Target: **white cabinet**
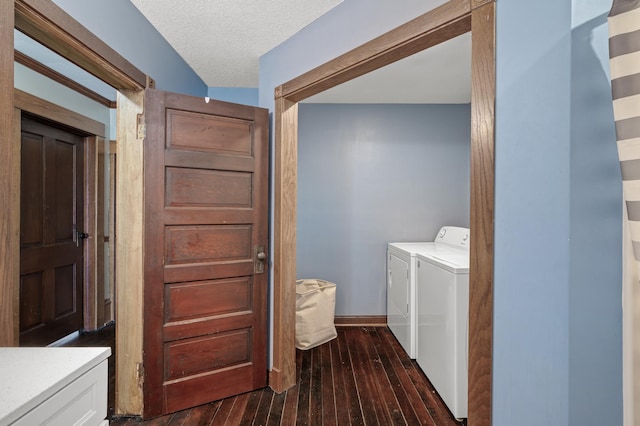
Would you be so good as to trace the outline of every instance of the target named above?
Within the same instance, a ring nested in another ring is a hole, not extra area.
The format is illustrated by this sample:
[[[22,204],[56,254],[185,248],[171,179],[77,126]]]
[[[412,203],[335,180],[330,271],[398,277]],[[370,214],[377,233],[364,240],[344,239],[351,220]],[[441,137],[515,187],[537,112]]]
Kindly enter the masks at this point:
[[[107,359],[111,353],[110,348],[0,348],[0,426],[11,425],[29,426],[40,425],[62,426],[77,425],[107,425],[107,392],[108,380]]]

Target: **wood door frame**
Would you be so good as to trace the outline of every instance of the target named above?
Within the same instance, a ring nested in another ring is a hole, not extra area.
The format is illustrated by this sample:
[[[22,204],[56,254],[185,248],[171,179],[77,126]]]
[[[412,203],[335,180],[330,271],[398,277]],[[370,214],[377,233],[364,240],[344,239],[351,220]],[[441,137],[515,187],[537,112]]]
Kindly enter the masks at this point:
[[[0,169],[0,195],[5,202],[0,207],[0,239],[6,243],[0,250],[0,346],[17,346],[19,342],[19,292],[16,284],[19,280],[19,263],[20,255],[19,244],[20,228],[19,205],[20,170],[20,147],[14,143],[20,136],[20,111],[14,108],[14,27],[119,90],[141,90],[152,81],[143,73],[49,0],[16,0],[0,3],[0,63],[0,73],[4,78],[0,79],[0,155],[6,162],[6,166]]]
[[[0,61],[0,94],[0,158],[4,158],[4,166],[0,170],[0,199],[5,200],[0,206],[0,240],[5,243],[0,249],[0,346],[17,346],[19,342],[19,288],[15,283],[19,282],[20,246],[20,209],[15,207],[20,205],[20,147],[14,142],[20,138],[20,111],[14,108],[14,53],[13,49],[14,37],[14,2],[3,0],[0,4]]]
[[[297,150],[298,102],[318,93],[467,32],[472,31],[471,170],[470,220],[471,228],[469,331],[469,426],[491,425],[492,365],[493,267],[494,176],[495,66],[495,0],[451,0],[446,3],[409,22],[277,87],[275,91],[274,248],[274,282],[273,367],[270,374],[270,385],[277,391],[282,391],[295,384],[295,356],[294,337],[295,323]]]
[[[0,81],[0,158],[5,159],[7,166],[0,168],[0,196],[5,202],[0,207],[0,239],[6,243],[0,249],[0,346],[17,346],[19,342],[19,293],[18,289],[20,252],[19,248],[20,228],[19,203],[20,171],[20,147],[13,142],[20,136],[20,111],[14,108],[14,27],[92,74],[126,95],[127,99],[135,99],[137,94],[143,93],[144,88],[153,85],[153,80],[94,35],[50,0],[16,0],[0,2],[0,73],[3,77]],[[127,331],[141,329],[142,323],[136,314],[136,307],[118,313],[120,322],[130,328],[117,333],[116,353],[118,359],[117,374],[118,399],[116,409],[118,413],[141,414],[142,410],[138,377],[142,355],[142,341],[137,334]],[[128,148],[137,145],[136,130],[136,115],[141,111],[136,108],[124,107],[117,105],[121,128],[127,128],[126,132],[119,132],[119,144]],[[118,301],[142,304],[135,283],[118,293]],[[129,279],[136,279],[135,267],[120,261],[117,273]],[[123,250],[136,253],[135,241],[117,249],[120,255]],[[141,225],[136,222],[126,230],[135,229]],[[129,158],[127,162],[134,164],[137,158]],[[120,174],[125,168],[118,168]]]
[[[148,79],[146,75],[69,15],[65,11],[50,0],[15,0],[14,13],[9,14],[14,17],[12,26],[87,71],[106,83],[117,89],[130,90],[139,90],[146,87]]]
[[[97,266],[97,249],[98,245],[97,236],[97,184],[96,167],[98,144],[100,140],[104,140],[105,130],[104,124],[17,89],[14,89],[15,126],[18,130],[14,143],[20,146],[21,112],[26,112],[78,130],[88,135],[83,136],[84,149],[83,162],[83,217],[84,227],[83,232],[87,232],[90,236],[83,242],[83,326],[85,330],[94,330],[98,327],[97,318],[98,307]],[[20,212],[19,206],[15,209]]]

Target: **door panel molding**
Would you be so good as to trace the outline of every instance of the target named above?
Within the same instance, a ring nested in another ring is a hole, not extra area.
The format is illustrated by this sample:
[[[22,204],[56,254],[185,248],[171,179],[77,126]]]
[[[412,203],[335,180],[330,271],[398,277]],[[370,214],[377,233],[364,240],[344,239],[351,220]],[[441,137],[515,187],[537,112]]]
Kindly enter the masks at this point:
[[[144,369],[144,418],[154,417],[263,387],[267,384],[266,350],[267,334],[267,274],[256,270],[256,247],[268,247],[268,112],[262,108],[240,106],[218,101],[204,102],[199,98],[146,89],[143,121],[146,129],[143,158],[144,180],[144,319],[143,357]],[[197,155],[218,159],[208,163],[197,160]]]

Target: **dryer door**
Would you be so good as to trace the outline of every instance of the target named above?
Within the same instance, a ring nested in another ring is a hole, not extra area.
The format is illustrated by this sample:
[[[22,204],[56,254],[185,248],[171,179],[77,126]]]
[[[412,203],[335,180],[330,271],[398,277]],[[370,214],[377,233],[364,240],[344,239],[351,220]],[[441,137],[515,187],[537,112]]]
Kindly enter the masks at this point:
[[[409,289],[410,265],[409,260],[398,256],[393,252],[389,252],[387,262],[388,271],[387,276],[387,324],[405,350],[411,355],[412,350],[412,346],[409,304]]]
[[[388,279],[388,297],[395,315],[399,315],[405,319],[406,319],[409,313],[409,263],[405,260],[392,253],[389,256]]]

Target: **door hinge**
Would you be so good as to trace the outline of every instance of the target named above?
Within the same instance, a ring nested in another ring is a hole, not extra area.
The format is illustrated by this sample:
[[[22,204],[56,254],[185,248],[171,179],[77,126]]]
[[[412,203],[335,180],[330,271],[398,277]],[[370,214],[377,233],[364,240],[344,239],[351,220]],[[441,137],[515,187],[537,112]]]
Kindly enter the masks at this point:
[[[145,119],[143,114],[137,114],[137,140],[141,140],[145,139],[146,135],[146,128]]]
[[[142,363],[136,363],[136,369],[138,384],[139,388],[143,389],[144,379],[144,367]]]

